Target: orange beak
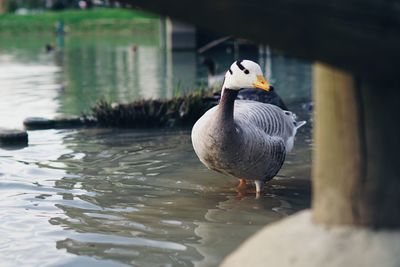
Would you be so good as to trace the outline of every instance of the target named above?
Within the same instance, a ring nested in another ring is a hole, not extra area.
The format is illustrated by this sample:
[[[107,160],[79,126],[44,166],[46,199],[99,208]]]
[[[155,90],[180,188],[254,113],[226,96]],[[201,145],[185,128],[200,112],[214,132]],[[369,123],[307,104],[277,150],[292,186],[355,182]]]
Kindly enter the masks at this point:
[[[257,81],[254,83],[253,84],[255,88],[258,88],[266,91],[270,91],[270,86],[268,82],[269,81],[266,81],[264,77],[262,76],[264,75],[257,75],[256,78],[257,76]]]

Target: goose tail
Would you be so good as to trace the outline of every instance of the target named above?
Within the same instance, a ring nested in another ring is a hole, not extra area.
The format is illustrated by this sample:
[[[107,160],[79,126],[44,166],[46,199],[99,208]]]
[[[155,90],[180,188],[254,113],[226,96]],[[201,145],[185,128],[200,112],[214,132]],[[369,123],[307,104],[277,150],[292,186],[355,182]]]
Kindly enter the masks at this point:
[[[299,121],[297,122],[296,120],[295,125],[296,131],[300,128],[306,124],[306,121]]]
[[[302,120],[304,121],[297,121],[297,115],[295,113],[291,113],[293,121],[293,123],[295,128],[294,135],[297,131],[297,130],[306,124],[306,121]]]
[[[298,129],[302,127],[302,126],[306,124],[306,121],[298,121],[296,120],[297,118],[296,114],[292,113],[288,111],[285,111],[285,114],[291,116],[293,124],[294,127],[292,128],[293,130],[292,134],[287,140],[285,145],[287,153],[291,151],[293,147],[294,143],[294,139]]]

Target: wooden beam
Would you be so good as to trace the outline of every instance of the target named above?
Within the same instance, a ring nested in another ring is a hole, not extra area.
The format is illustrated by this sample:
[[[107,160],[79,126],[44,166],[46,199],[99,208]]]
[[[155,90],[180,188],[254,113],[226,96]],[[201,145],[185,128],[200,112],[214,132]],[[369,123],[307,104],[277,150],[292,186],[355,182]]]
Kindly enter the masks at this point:
[[[279,1],[267,0],[204,0],[195,2],[182,0],[123,0],[134,5],[162,14],[166,14],[208,29],[228,35],[230,34],[269,44],[275,48],[281,49],[290,55],[324,62],[370,79],[376,79],[393,82],[397,81],[397,75],[400,68],[400,1],[364,0],[345,0],[329,1],[307,0],[283,0]]]

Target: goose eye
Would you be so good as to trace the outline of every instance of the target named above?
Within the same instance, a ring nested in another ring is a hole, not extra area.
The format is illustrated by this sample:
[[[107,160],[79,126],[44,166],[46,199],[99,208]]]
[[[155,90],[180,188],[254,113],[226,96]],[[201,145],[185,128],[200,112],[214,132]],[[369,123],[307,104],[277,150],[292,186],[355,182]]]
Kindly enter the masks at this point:
[[[249,74],[249,70],[247,69],[245,69],[244,72],[245,74]]]

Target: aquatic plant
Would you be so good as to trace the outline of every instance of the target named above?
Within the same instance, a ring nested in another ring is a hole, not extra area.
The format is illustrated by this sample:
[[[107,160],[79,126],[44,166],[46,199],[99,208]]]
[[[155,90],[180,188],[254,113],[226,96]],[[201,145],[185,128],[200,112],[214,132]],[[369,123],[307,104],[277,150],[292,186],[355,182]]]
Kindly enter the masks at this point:
[[[208,109],[217,104],[216,100],[211,92],[203,90],[191,93],[168,100],[141,100],[126,104],[111,103],[104,100],[99,101],[92,109],[92,113],[84,118],[92,118],[96,120],[99,126],[132,128],[141,127],[163,127],[192,126]]]

